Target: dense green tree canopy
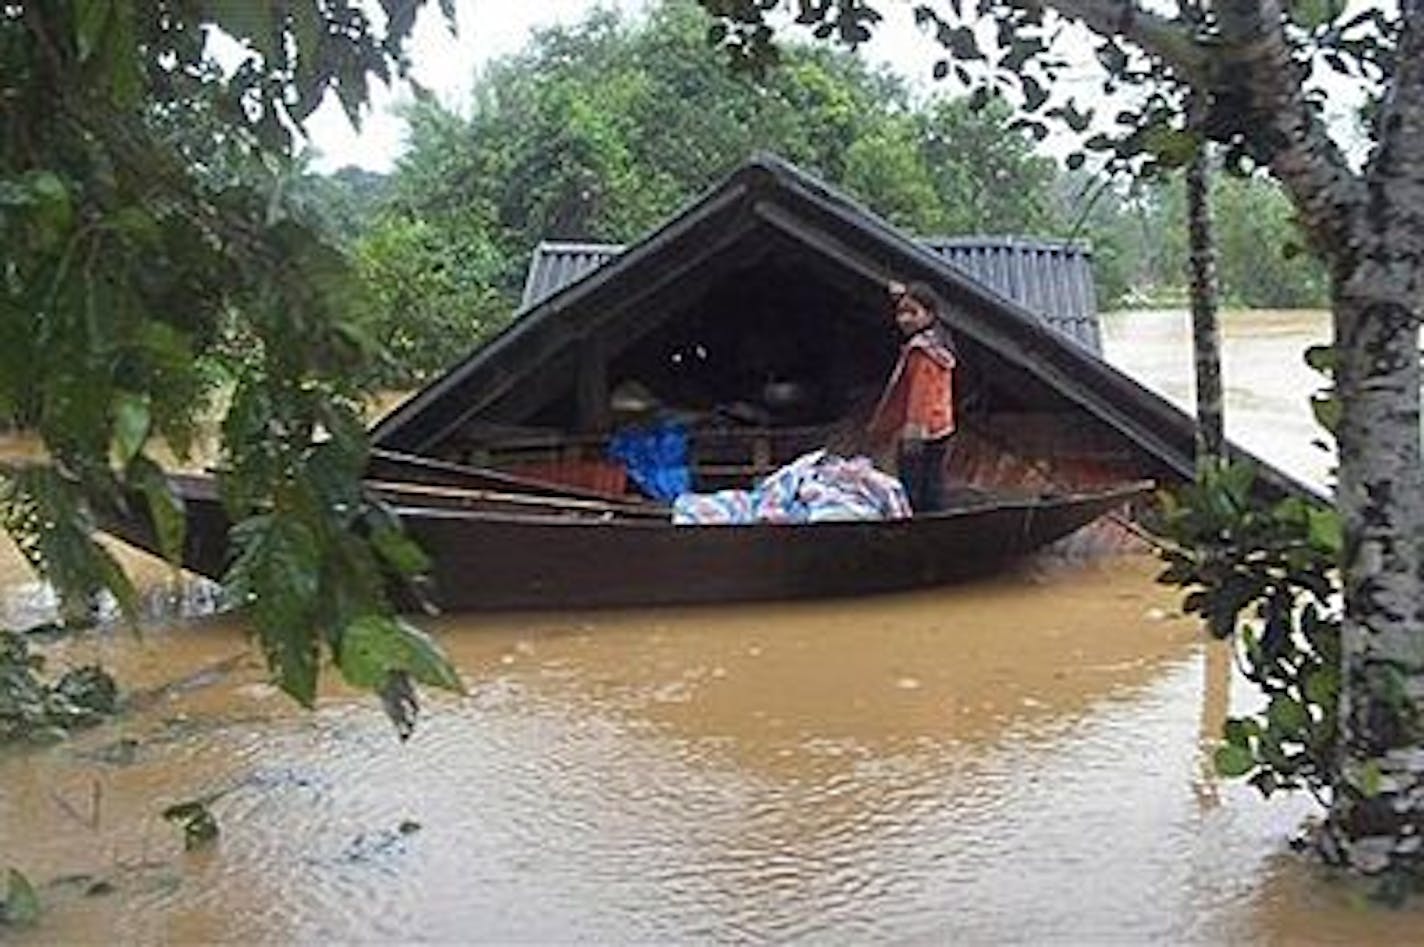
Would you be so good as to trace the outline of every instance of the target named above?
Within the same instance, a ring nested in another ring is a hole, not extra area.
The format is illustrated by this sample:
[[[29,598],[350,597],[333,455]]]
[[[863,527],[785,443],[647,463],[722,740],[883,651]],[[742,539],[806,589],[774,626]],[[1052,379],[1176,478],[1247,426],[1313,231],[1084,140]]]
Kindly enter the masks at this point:
[[[1097,188],[1087,170],[1064,172],[1036,152],[1030,135],[1011,127],[1015,113],[1001,96],[926,98],[858,57],[822,47],[790,46],[758,81],[729,71],[705,39],[712,21],[689,0],[669,0],[634,18],[600,10],[578,25],[539,31],[523,51],[492,63],[478,77],[467,115],[426,99],[407,109],[410,147],[392,178],[377,187],[354,172],[318,181],[343,238],[352,238],[372,303],[370,332],[391,351],[380,380],[396,387],[422,382],[504,323],[516,307],[530,251],[542,238],[623,242],[639,238],[759,149],[776,152],[849,192],[898,226],[920,235],[1005,234],[1076,237],[1092,244],[1102,304],[1116,305],[1133,291],[1164,299],[1180,292],[1185,272],[1182,202],[1174,183],[1142,184],[1130,199]],[[1283,306],[1320,304],[1322,276],[1308,256],[1287,262],[1279,248],[1297,241],[1284,198],[1263,182],[1224,183],[1218,209],[1227,243],[1226,282],[1233,302]],[[352,209],[382,207],[363,222]],[[1081,222],[1078,208],[1091,202],[1091,213]]]
[[[1328,306],[1328,278],[1320,259],[1307,250],[1291,204],[1276,183],[1260,176],[1213,175],[1212,195],[1221,289],[1227,305],[1257,308],[1323,308]],[[1113,189],[1100,197],[1091,211],[1089,231],[1092,235],[1099,282],[1117,298],[1171,302],[1183,298],[1188,251],[1185,193],[1180,175],[1160,179],[1139,181],[1120,193]]]
[[[136,594],[112,557],[90,539],[94,516],[117,504],[148,503],[171,555],[181,548],[183,517],[151,452],[159,439],[181,457],[189,455],[198,421],[220,391],[227,401],[217,462],[238,553],[228,580],[236,603],[247,609],[281,686],[305,703],[313,700],[321,662],[333,657],[349,679],[382,690],[401,725],[410,725],[410,676],[451,687],[459,684],[422,635],[392,617],[381,576],[419,567],[393,516],[367,502],[357,486],[367,451],[357,382],[373,352],[361,331],[359,294],[345,257],[303,221],[287,199],[293,129],[331,91],[353,115],[365,102],[368,76],[389,77],[404,68],[399,49],[411,27],[415,4],[386,1],[383,27],[348,0],[295,0],[279,5],[200,0],[10,0],[0,5],[0,415],[18,418],[42,438],[49,462],[7,469],[0,479],[0,518],[31,560],[62,592],[70,615],[85,612],[103,589],[132,617]],[[212,54],[220,30],[238,44],[232,62],[221,66]]]
[[[638,239],[758,150],[773,151],[836,184],[910,232],[925,234],[1006,233],[1065,234],[1069,226],[1052,161],[1036,156],[1026,135],[1006,130],[1010,111],[1006,103],[916,99],[902,82],[847,53],[797,47],[760,82],[728,72],[705,39],[710,20],[688,0],[671,0],[634,19],[601,10],[577,26],[541,31],[522,52],[491,64],[477,79],[468,116],[426,101],[409,108],[410,144],[390,185],[390,203],[357,248],[367,272],[381,279],[374,333],[400,350],[408,383],[460,356],[478,337],[501,324],[515,308],[529,253],[542,238],[623,242]],[[421,326],[433,319],[442,329],[420,344]],[[407,288],[396,290],[388,280],[399,272],[408,274]]]

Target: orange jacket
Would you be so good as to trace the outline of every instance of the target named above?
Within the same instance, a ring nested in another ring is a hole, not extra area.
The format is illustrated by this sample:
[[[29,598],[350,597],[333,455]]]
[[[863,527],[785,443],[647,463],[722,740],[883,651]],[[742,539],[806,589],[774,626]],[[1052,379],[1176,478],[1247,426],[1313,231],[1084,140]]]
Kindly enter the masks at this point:
[[[900,440],[936,440],[947,436],[955,430],[953,395],[953,372],[957,365],[953,352],[930,331],[922,331],[906,341],[868,427],[873,437]]]

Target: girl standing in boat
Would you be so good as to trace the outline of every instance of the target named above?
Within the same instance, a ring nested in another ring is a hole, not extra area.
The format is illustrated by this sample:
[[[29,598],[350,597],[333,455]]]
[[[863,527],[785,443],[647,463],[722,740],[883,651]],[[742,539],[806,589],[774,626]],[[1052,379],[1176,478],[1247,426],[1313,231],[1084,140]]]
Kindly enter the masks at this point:
[[[915,513],[938,511],[944,507],[944,468],[955,423],[953,378],[957,363],[954,348],[945,329],[940,325],[938,298],[926,283],[914,282],[907,285],[891,282],[888,287],[893,307],[893,318],[904,339],[898,359],[867,428],[874,443],[896,445],[899,476]]]

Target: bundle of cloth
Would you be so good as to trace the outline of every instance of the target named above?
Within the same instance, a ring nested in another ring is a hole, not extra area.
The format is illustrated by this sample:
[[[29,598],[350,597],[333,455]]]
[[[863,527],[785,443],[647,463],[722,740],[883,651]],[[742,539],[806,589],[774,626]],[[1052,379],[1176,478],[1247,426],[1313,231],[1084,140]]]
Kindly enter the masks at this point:
[[[741,525],[753,523],[805,523],[895,519],[911,517],[911,509],[900,481],[876,469],[870,459],[862,456],[844,458],[822,449],[803,455],[762,480],[751,490],[725,490],[707,494],[683,493],[673,501],[673,523],[679,525]]]

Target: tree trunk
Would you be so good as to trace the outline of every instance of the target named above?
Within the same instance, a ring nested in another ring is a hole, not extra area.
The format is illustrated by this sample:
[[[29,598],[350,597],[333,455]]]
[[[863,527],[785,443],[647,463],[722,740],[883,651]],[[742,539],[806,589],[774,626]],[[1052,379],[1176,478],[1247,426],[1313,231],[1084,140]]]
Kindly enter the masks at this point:
[[[1374,240],[1362,245],[1353,274],[1337,282],[1334,303],[1338,396],[1343,407],[1338,437],[1340,456],[1337,502],[1344,528],[1345,620],[1342,635],[1341,773],[1324,834],[1328,853],[1364,873],[1424,871],[1424,673],[1424,475],[1421,471],[1419,320],[1424,303],[1420,274],[1424,260],[1400,260],[1399,247],[1410,242],[1407,234],[1392,234],[1393,226],[1411,215],[1377,207]]]
[[[1421,467],[1421,397],[1420,327],[1424,309],[1424,0],[1403,0],[1396,74],[1378,116],[1379,144],[1363,174],[1368,197],[1349,217],[1348,241],[1331,255],[1338,398],[1342,409],[1337,439],[1340,453],[1337,504],[1344,531],[1345,619],[1342,632],[1341,775],[1326,826],[1325,839],[1343,861],[1363,872],[1424,876],[1424,607],[1424,471]]]
[[[1223,396],[1220,361],[1221,338],[1218,320],[1219,291],[1209,183],[1208,146],[1202,143],[1186,169],[1186,190],[1190,247],[1189,264],[1189,282],[1193,328],[1193,344],[1197,411],[1196,466],[1199,474],[1218,464],[1223,454],[1224,435],[1223,418]]]

